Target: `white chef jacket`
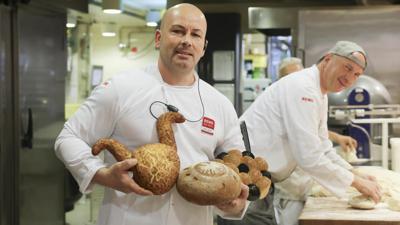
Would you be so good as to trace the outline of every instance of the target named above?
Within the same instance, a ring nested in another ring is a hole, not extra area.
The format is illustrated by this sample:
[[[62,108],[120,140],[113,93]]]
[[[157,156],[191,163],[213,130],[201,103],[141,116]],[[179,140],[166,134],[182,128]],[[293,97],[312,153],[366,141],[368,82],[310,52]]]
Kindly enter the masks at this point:
[[[353,174],[348,170],[352,167],[332,150],[332,142],[328,139],[327,118],[327,95],[321,93],[319,71],[316,65],[309,68],[296,72],[279,80],[266,89],[246,111],[239,119],[246,121],[252,150],[256,155],[264,157],[270,166],[269,170],[274,181],[282,181],[290,175],[297,165],[319,183],[337,196],[344,196],[347,188],[353,182]]]
[[[280,182],[275,183],[275,188],[274,197],[279,199],[283,199],[301,201],[306,201],[307,195],[311,189],[314,182],[312,178],[306,173],[297,166],[294,171],[284,180]]]
[[[204,119],[197,122],[187,122],[173,125],[176,142],[181,164],[181,170],[193,164],[203,161],[209,161],[222,150],[238,149],[243,151],[244,147],[236,113],[230,101],[211,86],[198,78],[197,73],[195,84],[188,86],[171,86],[163,81],[156,65],[142,70],[131,71],[116,76],[97,87],[86,101],[66,123],[55,143],[56,154],[65,164],[79,184],[80,191],[84,193],[90,192],[92,188],[91,180],[98,169],[116,162],[111,154],[106,152],[104,161],[91,154],[91,147],[99,138],[113,138],[133,150],[141,145],[158,142],[156,127],[156,120],[150,113],[150,105],[156,101],[161,101],[178,107],[180,113],[190,120],[196,120],[202,117],[203,111],[198,89],[198,81],[201,96],[204,106]],[[166,194],[150,196],[142,196],[132,193],[126,194],[106,187],[103,203],[99,212],[98,225],[211,225],[213,221],[213,209],[223,216],[223,212],[211,206],[201,206],[193,204],[183,199],[174,188]],[[151,108],[152,113],[157,116],[167,111],[165,106],[156,102]],[[243,214],[235,218],[240,219]]]

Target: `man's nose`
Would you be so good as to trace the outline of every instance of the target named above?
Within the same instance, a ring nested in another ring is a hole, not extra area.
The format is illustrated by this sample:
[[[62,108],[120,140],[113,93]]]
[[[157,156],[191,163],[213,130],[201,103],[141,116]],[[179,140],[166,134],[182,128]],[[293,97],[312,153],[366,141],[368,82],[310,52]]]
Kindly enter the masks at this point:
[[[192,42],[191,38],[189,34],[187,34],[183,36],[181,42],[182,40],[182,44],[186,46],[190,46],[192,43]]]
[[[355,74],[351,74],[348,76],[346,76],[346,80],[345,78],[347,86],[350,86],[354,84],[357,79],[357,76]]]

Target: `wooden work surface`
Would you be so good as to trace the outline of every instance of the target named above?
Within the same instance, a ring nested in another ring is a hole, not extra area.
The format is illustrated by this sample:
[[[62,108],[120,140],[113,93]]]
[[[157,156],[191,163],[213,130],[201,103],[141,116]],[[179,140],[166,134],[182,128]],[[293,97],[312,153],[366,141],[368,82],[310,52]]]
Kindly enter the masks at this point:
[[[338,199],[334,197],[319,198],[309,197],[301,214],[299,220],[300,225],[376,225],[400,225],[400,211],[393,211],[388,208],[386,203],[379,203],[373,210],[360,210],[351,208],[347,203],[347,199]]]

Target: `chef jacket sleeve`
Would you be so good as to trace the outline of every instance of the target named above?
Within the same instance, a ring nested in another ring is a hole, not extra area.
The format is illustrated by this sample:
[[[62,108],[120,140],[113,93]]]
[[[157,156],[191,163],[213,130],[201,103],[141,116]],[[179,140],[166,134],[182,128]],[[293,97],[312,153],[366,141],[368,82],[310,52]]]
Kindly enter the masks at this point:
[[[344,168],[350,170],[354,168],[346,161],[340,156],[336,153],[336,151],[333,147],[332,141],[329,138],[329,133],[327,125],[327,113],[324,112],[323,118],[320,130],[321,134],[320,135],[322,149],[326,151],[325,154],[331,161],[339,165]]]
[[[323,147],[324,145],[323,149],[326,149],[325,155],[334,163],[348,170],[350,170],[354,168],[346,161],[340,156],[336,153],[336,151],[333,147],[332,142],[329,140],[324,140],[322,144]]]
[[[118,110],[118,99],[115,87],[110,81],[105,84],[99,85],[93,92],[91,96],[83,103],[77,111],[65,124],[63,129],[57,138],[55,144],[55,151],[57,156],[66,166],[76,180],[82,193],[86,193],[90,192],[92,188],[91,181],[97,170],[106,166],[104,162],[97,156],[93,156],[91,152],[91,147],[98,139],[110,136],[114,128]]]
[[[328,151],[322,148],[326,147],[322,143],[319,136],[319,131],[320,107],[324,107],[319,102],[320,95],[313,88],[306,85],[289,85],[281,90],[280,96],[283,98],[280,104],[282,111],[285,128],[287,132],[290,148],[298,166],[310,175],[319,183],[337,196],[341,197],[345,195],[346,190],[351,184],[353,180],[353,174],[346,169],[334,163],[324,152]]]

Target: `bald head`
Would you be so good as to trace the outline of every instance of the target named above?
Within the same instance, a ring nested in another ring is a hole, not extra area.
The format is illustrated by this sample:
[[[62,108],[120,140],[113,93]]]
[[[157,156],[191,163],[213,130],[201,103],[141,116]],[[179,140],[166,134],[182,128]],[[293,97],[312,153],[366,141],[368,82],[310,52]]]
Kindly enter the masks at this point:
[[[282,60],[279,66],[279,78],[281,78],[289,74],[303,69],[303,67],[302,62],[300,58],[293,57],[289,57]]]
[[[163,17],[161,22],[160,29],[162,30],[173,21],[179,19],[187,19],[192,21],[190,22],[194,22],[196,23],[204,29],[204,32],[206,32],[207,26],[207,24],[205,16],[201,10],[197,7],[191,4],[186,3],[182,3],[174,6],[168,9],[165,13]]]
[[[200,9],[190,4],[183,3],[169,8],[164,15],[161,24],[160,29],[156,31],[155,45],[160,51],[160,55],[158,63],[160,71],[165,81],[170,84],[191,84],[194,80],[194,69],[196,65],[205,52],[206,40],[206,33],[207,25],[205,16]]]

